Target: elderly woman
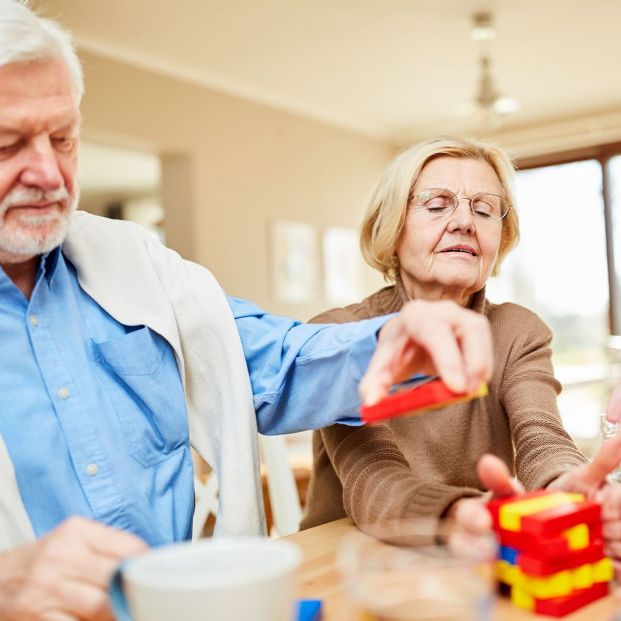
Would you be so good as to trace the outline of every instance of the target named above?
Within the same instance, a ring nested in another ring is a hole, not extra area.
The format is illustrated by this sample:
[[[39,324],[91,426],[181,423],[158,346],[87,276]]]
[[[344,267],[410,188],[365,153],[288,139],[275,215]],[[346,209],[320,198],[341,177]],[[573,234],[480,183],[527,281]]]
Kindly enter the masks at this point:
[[[303,529],[348,515],[358,524],[369,524],[381,519],[447,515],[456,511],[464,499],[484,494],[475,468],[483,454],[492,453],[502,461],[486,465],[502,470],[513,472],[528,490],[567,481],[567,473],[580,472],[585,460],[563,428],[555,402],[561,386],[554,378],[551,362],[551,332],[536,314],[514,303],[494,304],[485,298],[485,283],[518,240],[519,228],[512,186],[514,169],[508,156],[496,146],[461,139],[441,137],[415,146],[402,153],[388,167],[374,193],[362,227],[361,246],[366,261],[393,283],[359,303],[326,312],[313,320],[322,323],[355,321],[398,311],[409,299],[447,300],[485,315],[490,321],[494,345],[495,364],[488,397],[445,407],[419,416],[398,418],[381,425],[354,428],[335,425],[313,435],[314,468]]]

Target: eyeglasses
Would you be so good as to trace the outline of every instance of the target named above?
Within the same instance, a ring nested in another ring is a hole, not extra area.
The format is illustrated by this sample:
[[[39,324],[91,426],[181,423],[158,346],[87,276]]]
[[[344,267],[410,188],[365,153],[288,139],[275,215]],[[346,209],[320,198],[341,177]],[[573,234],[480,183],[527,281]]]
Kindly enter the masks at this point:
[[[441,188],[429,188],[412,195],[410,200],[415,210],[423,213],[433,218],[438,218],[450,215],[457,209],[460,200],[467,200],[472,213],[481,221],[488,220],[501,221],[509,211],[509,205],[502,196],[489,193],[479,193],[471,197],[459,197],[450,190]]]

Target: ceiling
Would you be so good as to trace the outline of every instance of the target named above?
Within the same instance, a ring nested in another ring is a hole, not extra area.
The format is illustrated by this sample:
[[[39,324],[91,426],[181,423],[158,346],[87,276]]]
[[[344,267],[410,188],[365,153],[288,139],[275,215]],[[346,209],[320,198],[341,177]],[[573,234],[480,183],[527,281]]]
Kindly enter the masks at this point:
[[[354,130],[397,144],[439,132],[474,130],[473,121],[458,117],[457,112],[475,93],[477,77],[477,51],[469,36],[471,14],[485,8],[494,12],[497,37],[492,43],[493,71],[499,90],[521,102],[521,110],[505,120],[505,128],[532,126],[550,121],[621,110],[621,79],[618,67],[621,56],[621,1],[615,0],[264,0],[40,0],[33,4],[71,29],[81,48]]]

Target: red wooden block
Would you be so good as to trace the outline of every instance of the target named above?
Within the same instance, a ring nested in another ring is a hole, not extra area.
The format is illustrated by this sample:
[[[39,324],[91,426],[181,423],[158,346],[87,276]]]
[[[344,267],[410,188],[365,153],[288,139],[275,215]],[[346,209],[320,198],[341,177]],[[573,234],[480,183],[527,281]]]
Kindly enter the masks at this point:
[[[601,521],[601,506],[597,503],[589,501],[564,505],[522,517],[521,522],[521,528],[522,532],[531,534],[537,537],[550,537],[557,536],[565,530],[582,523],[593,524]]]
[[[597,583],[590,588],[578,590],[568,596],[557,598],[535,600],[535,604],[534,613],[557,617],[562,617],[596,600],[606,596],[608,593],[609,587],[608,583]]]
[[[468,399],[487,394],[486,387],[484,393],[456,393],[452,391],[439,379],[436,379],[417,385],[410,389],[397,391],[372,406],[362,406],[360,410],[362,420],[366,423],[371,423],[407,414],[422,413],[430,409],[438,408],[455,401]]]
[[[490,500],[487,504],[487,508],[491,515],[493,522],[493,527],[496,531],[500,530],[499,515],[500,509],[503,505],[518,501],[526,500],[528,499],[546,495],[551,493],[545,490],[537,490],[526,493],[517,495],[506,496]]]
[[[529,534],[501,529],[496,532],[501,544],[515,549],[520,552],[536,556],[544,560],[563,559],[572,551],[569,548],[568,542],[564,537],[538,538]]]
[[[597,562],[604,557],[603,545],[601,541],[591,545],[586,549],[568,551],[566,555],[543,559],[538,553],[534,554],[533,552],[519,554],[518,561],[519,568],[525,573],[535,576],[547,576],[565,570],[573,569],[585,564]]]

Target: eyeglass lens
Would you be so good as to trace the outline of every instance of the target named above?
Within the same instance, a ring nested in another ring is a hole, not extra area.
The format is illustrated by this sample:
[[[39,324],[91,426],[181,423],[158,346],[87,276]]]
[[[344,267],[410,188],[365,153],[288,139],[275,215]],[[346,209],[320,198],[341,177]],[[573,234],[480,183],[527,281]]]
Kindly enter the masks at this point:
[[[473,213],[483,219],[501,220],[505,216],[508,211],[508,207],[502,197],[494,194],[482,193],[477,194],[469,198],[465,197],[459,197],[449,190],[438,188],[430,188],[422,191],[415,195],[416,201],[416,206],[424,211],[429,215],[436,216],[448,215],[456,209],[460,200],[467,200],[470,204],[471,209]]]

